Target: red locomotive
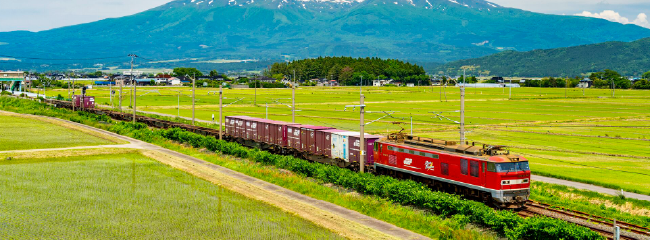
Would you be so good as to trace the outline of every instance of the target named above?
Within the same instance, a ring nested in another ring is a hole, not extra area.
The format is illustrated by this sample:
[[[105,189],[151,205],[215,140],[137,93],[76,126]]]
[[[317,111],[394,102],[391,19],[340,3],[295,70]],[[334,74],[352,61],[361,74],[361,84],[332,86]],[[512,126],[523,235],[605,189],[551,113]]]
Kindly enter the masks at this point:
[[[527,160],[520,156],[511,154],[499,146],[489,146],[459,145],[454,142],[396,134],[392,134],[387,138],[380,136],[365,135],[366,154],[364,162],[367,169],[374,169],[375,173],[422,182],[434,189],[458,194],[503,208],[521,208],[528,199],[530,192],[530,171]],[[330,127],[311,126],[242,116],[226,116],[226,139],[248,146],[280,154],[291,155],[310,160],[352,169],[358,171],[360,159],[360,133],[334,129]]]
[[[488,146],[458,145],[454,142],[409,136],[397,137],[399,135],[392,135],[387,139],[374,143],[374,165],[376,173],[420,181],[437,190],[461,194],[467,197],[472,197],[501,208],[521,208],[528,199],[530,192],[530,171],[527,159],[521,156],[511,154],[500,146]]]

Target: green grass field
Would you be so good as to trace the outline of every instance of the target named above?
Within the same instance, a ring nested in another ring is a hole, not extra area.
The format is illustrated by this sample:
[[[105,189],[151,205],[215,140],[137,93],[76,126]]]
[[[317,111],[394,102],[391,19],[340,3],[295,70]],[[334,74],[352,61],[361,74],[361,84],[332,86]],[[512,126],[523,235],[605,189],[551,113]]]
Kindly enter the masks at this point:
[[[512,88],[512,97],[509,101],[509,89],[490,89],[468,88],[466,92],[466,107],[467,137],[470,141],[510,146],[512,151],[527,156],[535,173],[597,184],[646,194],[650,194],[650,132],[650,91],[616,90],[614,98],[611,90],[587,89],[583,93],[581,89]],[[460,95],[458,88],[424,87],[415,88],[365,87],[363,91],[367,107],[366,122],[376,121],[366,127],[366,131],[377,134],[384,134],[399,131],[402,127],[410,133],[410,120],[412,116],[414,135],[450,140],[458,140],[457,124],[429,112],[437,112],[454,121],[459,121]],[[297,123],[332,126],[341,129],[359,131],[358,109],[344,111],[346,105],[359,105],[359,87],[305,87],[296,90]],[[258,89],[256,96],[254,89],[225,89],[224,94],[224,104],[231,104],[224,108],[224,115],[245,115],[264,118],[268,109],[269,119],[291,121],[291,89]],[[180,116],[191,117],[191,88],[139,87],[138,92],[138,110],[155,112],[174,115],[178,113],[178,91],[182,91],[180,98]],[[218,116],[218,95],[213,94],[219,90],[198,88],[196,95],[196,115],[198,119],[210,120],[212,115]],[[108,87],[89,90],[89,95],[96,96],[99,104],[110,105]],[[130,104],[130,89],[125,88],[123,105],[126,109]],[[397,111],[389,117],[382,111]],[[59,90],[65,96],[67,90]]]
[[[114,144],[113,142],[62,126],[29,118],[25,118],[21,117],[4,115],[0,114],[0,151],[35,149],[60,148],[82,146],[86,146],[107,145]]]
[[[136,154],[123,154],[49,159],[30,159],[15,161],[0,160],[0,207],[0,239],[212,239],[341,239],[338,235],[278,209],[225,190],[215,185]]]

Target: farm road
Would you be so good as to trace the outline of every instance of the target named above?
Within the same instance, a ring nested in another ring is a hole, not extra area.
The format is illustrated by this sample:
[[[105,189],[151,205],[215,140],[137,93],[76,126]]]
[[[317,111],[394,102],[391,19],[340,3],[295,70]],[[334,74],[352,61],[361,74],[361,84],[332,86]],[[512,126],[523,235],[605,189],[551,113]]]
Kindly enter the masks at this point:
[[[140,149],[144,155],[157,160],[165,164],[184,171],[219,185],[250,198],[258,200],[295,214],[350,239],[430,239],[424,236],[331,203],[312,198],[290,190],[199,159],[138,140],[103,130],[81,124],[51,117],[42,117],[74,125],[129,142],[129,144],[51,149],[42,149],[10,151],[6,153],[33,152],[72,149],[123,148]]]
[[[587,190],[607,194],[615,196],[621,194],[620,190],[616,190],[597,186],[589,184],[575,182],[553,178],[535,175],[531,176],[532,181],[536,181],[554,184],[568,186],[573,188]],[[627,198],[629,198],[641,200],[650,201],[650,196],[641,194],[631,193],[624,192],[623,195]]]

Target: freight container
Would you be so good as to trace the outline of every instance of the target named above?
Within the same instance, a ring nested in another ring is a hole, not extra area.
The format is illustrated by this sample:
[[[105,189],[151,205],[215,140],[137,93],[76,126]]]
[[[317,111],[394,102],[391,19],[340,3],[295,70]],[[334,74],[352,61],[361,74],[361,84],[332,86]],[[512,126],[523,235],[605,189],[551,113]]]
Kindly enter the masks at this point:
[[[85,96],[85,97],[81,95],[74,95],[73,98],[73,102],[74,106],[78,108],[82,107],[81,103],[80,105],[82,98],[83,98],[83,108],[91,109],[95,107],[95,100],[94,96]]]
[[[299,126],[300,124],[293,123],[279,122],[279,121],[275,123],[271,123],[271,128],[273,129],[274,133],[273,132],[271,136],[272,138],[272,142],[277,145],[285,147],[289,147],[289,135],[288,131],[290,126]]]
[[[331,149],[332,151],[331,156],[334,158],[339,158],[349,162],[349,136],[359,135],[359,132],[336,132],[331,134]]]
[[[374,150],[373,152],[374,143],[384,137],[375,135],[365,134],[364,137],[364,141],[366,142],[365,149],[365,165],[374,164]],[[355,135],[349,137],[350,146],[349,153],[349,162],[359,162],[360,156],[360,134],[358,133]]]
[[[231,124],[231,136],[247,139],[246,132],[246,123],[248,119],[252,119],[251,117],[245,116],[231,116],[225,118],[232,120],[227,124]],[[234,124],[232,124],[232,121],[234,121]]]
[[[277,121],[265,119],[260,119],[257,123],[257,136],[256,141],[263,142],[271,144],[276,144],[275,141],[276,136],[278,132],[275,126],[279,124],[283,124],[284,122]]]
[[[294,149],[299,150],[301,149],[301,127],[304,125],[291,125],[287,126],[287,146]]]
[[[316,131],[321,130],[323,130],[334,129],[330,127],[314,126],[302,125],[304,126],[301,126],[300,142],[301,142],[299,151],[303,151],[308,152],[314,154],[319,154],[316,150],[317,140],[316,135]]]
[[[328,129],[330,130],[320,130],[316,131],[316,150],[317,154],[323,155],[331,158],[332,156],[332,133],[343,132],[348,132],[344,130],[332,129]]]

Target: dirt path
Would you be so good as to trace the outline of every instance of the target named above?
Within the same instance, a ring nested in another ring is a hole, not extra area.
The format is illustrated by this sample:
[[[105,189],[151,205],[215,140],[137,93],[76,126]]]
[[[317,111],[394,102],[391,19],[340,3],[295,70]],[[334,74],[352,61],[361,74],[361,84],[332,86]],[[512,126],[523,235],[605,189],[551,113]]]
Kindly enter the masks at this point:
[[[55,118],[37,116],[40,118],[45,118],[73,125],[130,143],[123,145],[117,145],[52,149],[40,149],[0,152],[1,153],[20,153],[25,154],[29,153],[48,152],[55,150],[70,150],[106,148],[136,149],[141,151],[143,155],[159,161],[165,164],[219,185],[250,198],[261,201],[297,215],[350,239],[430,239],[424,236],[331,203],[315,199],[279,186],[237,172],[193,157],[141,141],[92,127]]]
[[[582,189],[611,195],[615,196],[621,194],[621,191],[597,186],[589,184],[575,182],[536,175],[531,175],[532,181],[536,181],[554,184],[567,186],[579,189]],[[640,194],[623,192],[623,194],[626,198],[630,198],[640,200],[650,201],[650,196]]]

